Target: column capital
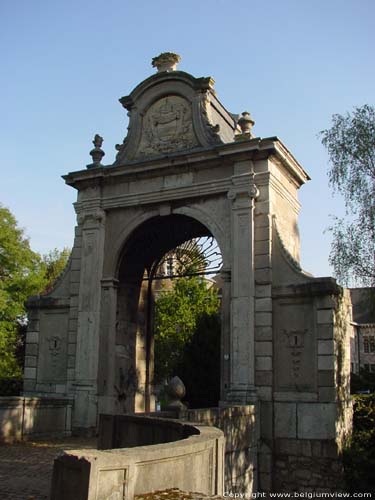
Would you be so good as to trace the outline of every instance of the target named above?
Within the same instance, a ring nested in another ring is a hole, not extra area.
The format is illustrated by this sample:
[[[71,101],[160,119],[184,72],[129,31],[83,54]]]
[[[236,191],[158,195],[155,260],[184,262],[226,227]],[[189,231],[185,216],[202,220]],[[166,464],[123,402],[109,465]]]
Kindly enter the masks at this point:
[[[240,199],[249,201],[249,199],[251,204],[259,195],[259,191],[255,183],[255,175],[253,171],[246,173],[232,176],[231,180],[233,185],[229,190],[227,194],[228,199],[234,202]]]
[[[106,289],[111,288],[117,288],[119,284],[119,281],[116,279],[112,277],[108,277],[101,279],[101,287]]]
[[[105,221],[106,214],[104,210],[100,208],[93,209],[89,209],[80,211],[77,213],[77,223],[82,226],[88,225],[99,225]]]

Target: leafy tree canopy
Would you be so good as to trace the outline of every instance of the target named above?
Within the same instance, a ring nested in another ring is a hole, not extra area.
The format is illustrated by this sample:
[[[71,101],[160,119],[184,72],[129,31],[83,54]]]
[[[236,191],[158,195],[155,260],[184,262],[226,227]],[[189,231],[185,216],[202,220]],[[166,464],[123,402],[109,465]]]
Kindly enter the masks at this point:
[[[219,300],[217,290],[212,287],[208,289],[206,280],[195,276],[175,279],[173,289],[162,293],[156,302],[155,313],[155,380],[159,382],[175,374],[176,369],[181,360],[185,346],[192,337],[196,328],[198,320],[203,314],[209,315],[217,312],[219,307]]]
[[[8,209],[0,205],[0,377],[9,377],[21,375],[21,369],[15,355],[15,351],[19,340],[20,328],[25,317],[25,311],[24,304],[28,297],[42,292],[54,281],[66,263],[69,251],[65,249],[61,252],[55,250],[42,257],[31,249],[23,230],[19,228],[16,219]]]
[[[330,262],[333,266],[336,277],[344,284],[375,285],[375,107],[364,105],[345,115],[333,115],[331,128],[321,132],[322,142],[328,152],[330,160],[329,181],[333,190],[342,194],[345,202],[347,214],[346,220],[336,219],[332,228],[333,240],[330,257]]]

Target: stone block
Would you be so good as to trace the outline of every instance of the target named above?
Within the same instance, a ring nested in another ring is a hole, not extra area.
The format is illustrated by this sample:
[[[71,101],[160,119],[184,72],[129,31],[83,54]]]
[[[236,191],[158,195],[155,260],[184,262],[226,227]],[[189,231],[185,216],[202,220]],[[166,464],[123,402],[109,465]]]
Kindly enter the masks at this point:
[[[257,327],[260,326],[272,326],[272,313],[266,312],[256,312],[255,315],[255,324]]]
[[[333,355],[334,351],[334,347],[333,342],[332,340],[318,340],[318,355]]]
[[[317,297],[316,302],[317,308],[320,309],[334,309],[336,305],[334,296],[326,295],[328,296]]]
[[[256,241],[254,245],[254,254],[257,255],[269,255],[271,251],[271,244],[270,240],[265,240],[263,241]]]
[[[69,318],[72,319],[77,319],[78,317],[78,307],[76,306],[72,307],[72,304],[70,308]]]
[[[31,319],[29,318],[27,326],[27,331],[30,332],[38,332],[39,330],[39,320],[37,319]]]
[[[78,324],[78,320],[75,318],[71,318],[70,316],[68,327],[69,331],[74,332],[78,331],[77,330]]]
[[[333,325],[318,325],[317,330],[317,338],[320,339],[333,339],[334,332],[333,329]]]
[[[255,341],[255,354],[259,356],[272,356],[272,342]]]
[[[80,245],[79,247],[75,244],[71,252],[71,258],[74,259],[80,259],[81,257],[81,253],[82,251]]]
[[[301,440],[300,443],[300,452],[302,456],[307,457],[311,457],[312,455],[312,441],[310,440]]]
[[[333,370],[327,370],[323,371],[318,371],[318,386],[323,387],[330,387],[335,385],[334,372]]]
[[[272,278],[272,274],[270,269],[257,269],[254,274],[255,274],[255,280],[256,284],[267,284],[271,282]]]
[[[73,308],[78,308],[78,296],[71,296],[70,299],[70,306],[71,310]],[[72,315],[71,316],[72,318]]]
[[[261,472],[271,473],[272,467],[272,455],[270,454],[259,454],[258,459],[258,467],[260,472],[263,473]]]
[[[317,321],[318,325],[321,324],[333,324],[333,310],[331,309],[321,309],[317,311]]]
[[[297,435],[299,439],[334,439],[336,435],[335,423],[336,419],[336,404],[332,403],[299,403],[297,406],[297,416],[298,420],[297,431]]]
[[[272,341],[273,335],[272,327],[270,326],[256,326],[255,329],[255,339],[258,341]]]
[[[255,239],[256,241],[269,240],[271,235],[271,232],[269,227],[256,227],[255,230]]]
[[[318,388],[319,400],[321,402],[334,402],[336,399],[336,389],[333,387],[320,387]]]
[[[260,400],[265,401],[271,401],[272,399],[272,387],[266,386],[260,386],[258,387],[257,388],[257,394]]]
[[[294,439],[281,438],[277,438],[275,441],[275,449],[277,454],[283,455],[296,456],[300,454],[300,440]]]
[[[56,393],[61,394],[65,394],[66,392],[66,385],[64,384],[56,384]]]
[[[77,333],[75,332],[69,332],[68,335],[68,342],[69,344],[73,344],[76,343],[77,339]]]
[[[273,439],[273,406],[272,402],[262,401],[260,405],[260,437],[265,440]],[[267,373],[266,371],[262,373]]]
[[[38,343],[39,337],[39,332],[37,331],[27,331],[26,338],[26,342],[31,344],[34,343]]]
[[[270,219],[268,215],[260,214],[256,214],[254,218],[255,226],[259,228],[264,227],[270,228]]]
[[[258,386],[272,386],[272,371],[256,371],[255,374],[255,384]]]
[[[81,265],[81,259],[77,258],[72,258],[71,261],[71,271],[80,271]]]
[[[26,356],[36,356],[38,353],[38,344],[26,344],[25,353]]]
[[[317,440],[313,440],[311,443],[312,456],[317,457],[321,457],[322,455],[322,446],[321,441]]]
[[[23,391],[26,393],[30,392],[34,392],[35,390],[36,383],[35,380],[30,379],[28,380],[24,380],[23,385]]]
[[[74,368],[71,368],[67,369],[67,380],[75,380],[75,370]]]
[[[70,283],[79,283],[80,281],[80,271],[78,270],[71,270],[70,273]]]
[[[296,403],[275,403],[275,437],[278,438],[292,438],[292,439],[297,437],[297,422]]]
[[[37,357],[35,356],[25,356],[25,367],[36,367],[37,365]]]
[[[75,356],[71,355],[69,356],[68,357],[68,368],[75,368]]]
[[[259,489],[263,492],[270,492],[272,489],[272,483],[271,474],[269,473],[260,472],[259,475]]]
[[[24,378],[27,379],[35,379],[36,377],[37,369],[34,367],[25,367],[24,372]]]
[[[74,355],[76,354],[77,344],[75,343],[69,343],[68,346],[68,355]]]
[[[262,255],[255,255],[254,260],[254,265],[256,269],[267,268],[269,268],[271,265],[271,258],[270,254],[266,254]]]
[[[272,312],[272,299],[270,298],[256,298],[255,301],[255,311],[258,312]]]
[[[270,285],[256,285],[255,288],[255,294],[256,298],[271,298],[272,292],[272,286]]]
[[[338,455],[338,448],[336,443],[334,439],[329,440],[331,441],[326,441],[322,443],[322,456],[325,457],[330,458],[337,459]]]
[[[318,401],[318,397],[316,392],[307,392],[293,391],[287,390],[289,391],[274,391],[274,401],[298,402],[313,401]]]
[[[255,361],[255,369],[258,371],[265,371],[272,370],[272,357],[270,356],[256,356]]]
[[[334,368],[334,356],[328,355],[329,356],[319,355],[318,358],[318,370],[329,370]]]
[[[79,286],[80,286],[78,282],[74,282],[70,284],[70,291],[71,295],[78,295],[79,293]]]

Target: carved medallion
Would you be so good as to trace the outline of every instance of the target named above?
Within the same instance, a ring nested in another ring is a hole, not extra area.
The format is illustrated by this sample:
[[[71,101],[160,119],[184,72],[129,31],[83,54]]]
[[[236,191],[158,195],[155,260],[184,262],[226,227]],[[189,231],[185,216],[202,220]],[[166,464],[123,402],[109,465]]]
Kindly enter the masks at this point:
[[[145,156],[159,154],[192,148],[198,145],[193,128],[191,109],[190,104],[183,97],[173,95],[165,97],[155,102],[147,111],[143,119],[142,135],[137,156]]]

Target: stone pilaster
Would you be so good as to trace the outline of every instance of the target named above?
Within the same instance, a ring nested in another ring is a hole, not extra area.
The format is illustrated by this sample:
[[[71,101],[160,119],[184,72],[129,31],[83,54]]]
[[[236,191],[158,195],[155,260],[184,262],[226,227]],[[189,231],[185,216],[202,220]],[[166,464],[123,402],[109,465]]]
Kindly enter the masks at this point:
[[[78,213],[78,223],[82,230],[82,255],[80,271],[80,280],[78,302],[78,319],[75,376],[75,409],[73,427],[89,429],[95,428],[97,423],[97,382],[99,355],[99,337],[101,293],[101,278],[103,262],[105,212],[98,207],[86,209],[82,206],[83,210]]]
[[[227,393],[230,385],[230,355],[231,347],[230,342],[231,316],[230,312],[231,302],[231,271],[228,269],[222,269],[220,275],[222,278],[222,294],[221,301],[222,299],[221,312],[221,401],[226,401],[227,397]]]
[[[99,413],[116,414],[116,404],[120,396],[119,392],[121,389],[116,383],[116,319],[117,297],[118,280],[111,278],[105,278],[101,280],[101,308],[100,331],[100,338],[99,349],[100,353],[98,379],[99,383],[98,389],[99,401]]]
[[[248,165],[239,165],[235,167],[235,174],[232,178],[232,187],[228,194],[228,198],[232,201],[231,220],[232,260],[231,305],[231,321],[230,384],[227,396],[228,401],[235,404],[244,404],[254,401],[256,395],[255,391],[254,350],[254,213],[254,199],[258,196],[258,191],[254,183],[254,173],[249,171]]]

